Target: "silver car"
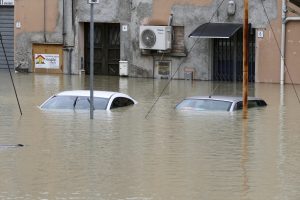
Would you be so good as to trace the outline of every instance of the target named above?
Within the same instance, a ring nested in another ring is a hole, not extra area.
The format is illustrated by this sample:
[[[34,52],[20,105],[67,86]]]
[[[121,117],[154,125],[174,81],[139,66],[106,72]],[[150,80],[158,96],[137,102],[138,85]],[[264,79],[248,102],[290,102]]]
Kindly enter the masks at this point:
[[[209,111],[228,111],[230,112],[242,109],[243,107],[243,101],[242,97],[219,96],[193,96],[195,97],[190,97],[186,98],[176,106],[176,109],[181,110],[190,110]],[[255,97],[248,97],[248,108],[256,107],[260,107],[267,106],[267,104],[263,99]]]
[[[72,91],[67,91],[61,92],[52,96],[39,106],[42,110],[55,109],[68,109],[79,110],[90,109],[90,90],[74,90]],[[137,104],[137,101],[132,98],[126,94],[121,93],[117,92],[101,91],[94,91],[94,110],[108,110],[120,107],[123,107],[132,105]]]

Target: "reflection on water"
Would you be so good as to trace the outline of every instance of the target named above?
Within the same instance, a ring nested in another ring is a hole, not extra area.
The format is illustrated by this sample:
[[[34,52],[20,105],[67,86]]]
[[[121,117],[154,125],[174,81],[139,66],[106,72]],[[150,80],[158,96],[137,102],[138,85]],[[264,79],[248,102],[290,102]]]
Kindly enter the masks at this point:
[[[20,115],[8,74],[4,71],[0,71],[0,105],[1,114],[0,132],[0,145],[24,143],[25,147],[15,148],[4,148],[0,146],[0,173],[1,177],[0,188],[0,199],[109,199],[181,199],[218,199],[227,200],[253,199],[257,200],[284,199],[298,199],[300,195],[300,175],[298,171],[300,164],[300,143],[299,129],[300,107],[292,87],[288,84],[282,88],[275,84],[252,84],[248,93],[264,98],[270,104],[265,108],[249,110],[247,119],[244,119],[242,112],[231,113],[183,112],[174,110],[175,105],[186,96],[215,94],[220,95],[241,95],[241,84],[175,80],[171,82],[147,118],[145,116],[168,81],[136,78],[104,77],[96,76],[94,89],[99,90],[110,90],[124,92],[137,99],[139,103],[132,107],[118,109],[110,112],[102,111],[95,111],[94,121],[89,119],[89,111],[74,111],[59,113],[38,110],[37,106],[54,93],[62,90],[77,89],[88,89],[88,76],[74,76],[19,74],[14,75],[15,82],[24,116]],[[295,87],[300,93],[300,86]]]

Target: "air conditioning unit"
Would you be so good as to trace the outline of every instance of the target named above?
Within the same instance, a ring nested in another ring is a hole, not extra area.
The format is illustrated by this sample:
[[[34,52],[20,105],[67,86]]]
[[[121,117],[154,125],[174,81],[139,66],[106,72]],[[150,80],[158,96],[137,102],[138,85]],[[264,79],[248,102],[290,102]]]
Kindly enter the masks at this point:
[[[139,41],[139,43],[140,49],[157,50],[166,50],[171,49],[171,45],[172,37],[171,39],[172,31],[171,26],[140,26]]]

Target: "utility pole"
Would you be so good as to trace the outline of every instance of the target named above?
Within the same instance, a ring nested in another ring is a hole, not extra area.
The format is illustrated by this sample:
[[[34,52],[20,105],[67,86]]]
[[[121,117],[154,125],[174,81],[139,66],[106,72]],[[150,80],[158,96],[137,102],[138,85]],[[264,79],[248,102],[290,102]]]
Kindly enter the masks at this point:
[[[94,91],[93,87],[94,77],[94,15],[93,11],[94,7],[94,4],[98,4],[99,2],[99,0],[88,0],[88,2],[90,5],[90,119],[93,119],[94,117]]]
[[[249,61],[248,42],[248,4],[248,0],[244,0],[244,15],[243,34],[243,109],[244,113],[246,113],[248,109],[248,65]]]

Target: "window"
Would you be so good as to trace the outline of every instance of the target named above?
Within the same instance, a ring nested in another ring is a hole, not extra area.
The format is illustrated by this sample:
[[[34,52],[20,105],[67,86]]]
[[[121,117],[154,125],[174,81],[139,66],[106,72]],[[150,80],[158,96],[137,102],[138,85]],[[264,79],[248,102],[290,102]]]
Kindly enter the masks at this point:
[[[267,106],[266,102],[263,100],[248,100],[248,108],[256,107],[260,107]],[[243,103],[244,102],[240,101],[236,103],[234,110],[239,110],[243,109]]]
[[[173,36],[172,43],[172,53],[185,53],[184,38],[184,26],[172,26],[173,30],[173,33],[172,38]]]
[[[50,99],[43,105],[42,106],[43,109],[73,109],[74,107],[74,103],[77,97],[75,96],[55,96]]]
[[[90,109],[90,101],[89,97],[78,97],[77,102],[76,100],[76,105],[75,109]],[[105,110],[107,106],[108,102],[108,99],[104,98],[94,97],[94,110]]]
[[[113,101],[111,106],[111,110],[112,109],[120,107],[123,107],[131,105],[135,104],[134,103],[132,100],[124,97],[116,97]]]
[[[215,100],[203,99],[187,99],[183,101],[177,106],[177,109],[191,109],[200,110],[219,111],[229,111],[230,108],[232,104],[232,102],[226,101]]]

